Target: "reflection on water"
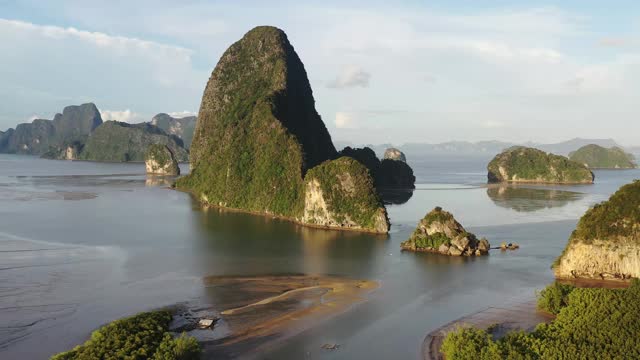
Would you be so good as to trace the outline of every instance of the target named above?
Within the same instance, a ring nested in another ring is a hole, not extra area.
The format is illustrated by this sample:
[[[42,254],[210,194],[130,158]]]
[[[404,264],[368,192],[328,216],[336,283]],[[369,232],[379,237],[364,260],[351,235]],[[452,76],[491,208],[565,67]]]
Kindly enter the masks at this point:
[[[199,272],[218,275],[260,275],[293,273],[316,274],[333,274],[348,273],[366,277],[371,275],[370,269],[376,265],[376,253],[382,253],[387,236],[308,227],[281,219],[247,214],[214,207],[200,209],[197,201],[192,198],[192,208],[200,215],[194,218],[194,227],[199,231],[197,251],[201,254]]]
[[[424,334],[451,320],[514,296],[529,295],[553,279],[549,266],[561,251],[577,220],[592,203],[605,199],[621,185],[640,176],[640,171],[610,172],[596,171],[596,185],[561,187],[575,192],[551,191],[559,188],[490,190],[474,185],[485,181],[484,163],[440,161],[414,166],[419,182],[416,192],[387,206],[392,226],[389,236],[310,228],[287,221],[212,208],[203,209],[186,193],[170,190],[153,180],[148,183],[143,164],[110,164],[51,161],[31,157],[0,154],[0,273],[0,358],[42,359],[84,341],[95,328],[117,318],[153,308],[204,298],[212,291],[204,280],[211,276],[267,276],[275,274],[317,274],[379,281],[381,287],[373,292],[366,303],[286,341],[281,348],[264,355],[273,359],[296,359],[305,358],[360,359],[417,358]],[[518,252],[495,252],[481,258],[461,258],[400,252],[400,243],[408,238],[423,215],[437,205],[453,212],[466,228],[496,244],[502,241],[519,243],[522,247]],[[44,194],[46,201],[22,201],[15,195]],[[320,348],[325,343],[341,343],[340,350],[329,352]]]
[[[523,187],[512,185],[499,185],[495,186],[491,186],[487,188],[487,194],[496,205],[503,207],[512,209],[519,212],[532,212],[538,210],[564,206],[571,202],[577,201],[584,198],[584,194],[576,192],[553,189],[547,189]]]
[[[409,200],[413,195],[414,189],[381,189],[379,193],[384,203],[387,204],[401,205],[409,201]]]
[[[173,176],[159,176],[147,175],[146,179],[145,180],[145,185],[148,186],[171,186],[175,181],[177,177]]]

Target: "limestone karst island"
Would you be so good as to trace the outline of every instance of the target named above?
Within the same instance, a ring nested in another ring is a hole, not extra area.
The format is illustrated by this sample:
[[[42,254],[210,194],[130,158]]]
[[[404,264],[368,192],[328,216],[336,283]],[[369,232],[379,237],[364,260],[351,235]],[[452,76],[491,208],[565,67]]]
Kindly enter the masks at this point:
[[[385,233],[390,229],[386,210],[376,191],[372,174],[361,162],[348,157],[339,157],[323,122],[315,108],[315,102],[304,66],[284,32],[274,27],[262,26],[253,29],[225,51],[210,78],[204,93],[190,151],[191,173],[176,182],[176,188],[191,191],[206,205],[213,205],[284,217],[305,224],[335,228]]]
[[[445,2],[347,2],[173,1],[66,1],[0,1],[0,95],[0,359],[92,360],[97,359],[173,360],[298,359],[367,360],[527,360],[640,359],[640,147],[637,96],[640,92],[640,59],[636,31],[640,3],[596,5],[591,2]]]
[[[454,256],[474,256],[487,255],[490,249],[490,245],[487,239],[479,239],[473,234],[466,231],[462,225],[455,220],[452,214],[437,206],[425,216],[420,222],[418,226],[409,239],[401,244],[402,250],[431,252]]]
[[[520,183],[565,184],[589,184],[594,182],[594,174],[584,164],[573,161],[565,157],[545,152],[534,148],[520,147],[512,147],[495,156],[487,166],[489,183],[497,183],[501,182]]]
[[[554,264],[554,272],[557,278],[574,279],[625,280],[640,277],[640,181],[636,181],[623,186],[606,201],[595,205],[582,216],[576,228],[572,233],[564,251]]]
[[[626,152],[622,149],[618,147],[606,148],[595,144],[591,144],[582,147],[569,154],[569,158],[573,161],[581,163],[590,168],[603,169],[632,169],[636,167],[635,158],[632,154]]]

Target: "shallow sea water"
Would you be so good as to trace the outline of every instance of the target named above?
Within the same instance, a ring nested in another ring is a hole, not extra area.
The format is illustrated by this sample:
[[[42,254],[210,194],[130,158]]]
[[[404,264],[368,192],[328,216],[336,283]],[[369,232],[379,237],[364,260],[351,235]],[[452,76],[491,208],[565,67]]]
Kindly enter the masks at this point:
[[[418,186],[406,203],[387,206],[392,226],[389,236],[382,236],[308,228],[285,221],[220,210],[202,210],[187,194],[167,189],[166,182],[145,178],[143,164],[117,164],[44,160],[28,156],[0,155],[0,359],[43,359],[84,341],[92,330],[112,320],[141,311],[211,296],[203,279],[208,276],[296,273],[332,275],[378,280],[381,285],[366,302],[341,315],[333,317],[261,354],[258,358],[277,359],[323,358],[332,359],[418,359],[423,335],[443,324],[506,299],[529,297],[552,281],[551,263],[560,254],[577,221],[590,205],[605,199],[620,186],[640,177],[640,170],[596,171],[596,184],[589,186],[546,186],[486,187],[485,158],[421,159],[411,162],[417,176]],[[519,243],[522,249],[512,252],[493,251],[488,257],[466,259],[427,254],[400,253],[399,248],[425,213],[438,205],[452,212],[467,229],[497,245],[502,241]],[[331,351],[320,348],[324,343],[340,343],[340,349]]]

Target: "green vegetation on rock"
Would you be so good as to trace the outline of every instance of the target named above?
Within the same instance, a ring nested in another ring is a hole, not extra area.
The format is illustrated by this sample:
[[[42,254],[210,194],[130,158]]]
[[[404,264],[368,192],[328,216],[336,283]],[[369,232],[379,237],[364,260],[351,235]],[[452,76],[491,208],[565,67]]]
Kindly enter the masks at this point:
[[[169,332],[169,324],[173,315],[168,311],[154,311],[142,313],[126,318],[114,321],[93,332],[89,340],[71,350],[53,356],[52,360],[116,359],[142,359],[169,360],[197,360],[200,356],[200,347],[196,339],[185,335],[175,338]]]
[[[437,207],[426,214],[408,240],[400,244],[403,250],[435,252],[447,255],[459,256],[484,255],[488,254],[490,247],[489,242],[485,239],[478,240],[474,234],[467,232],[461,224],[457,222],[452,214],[439,207]]]
[[[632,183],[623,186],[606,201],[596,205],[587,211],[582,217],[570,237],[567,245],[560,257],[553,264],[554,274],[559,278],[582,278],[627,280],[640,277],[640,181],[636,180]]]
[[[352,158],[344,156],[334,160],[327,161],[309,170],[305,178],[305,188],[306,194],[304,218],[306,222],[324,224],[328,222],[345,227],[352,227],[379,232],[387,232],[389,227],[386,211],[377,193],[371,176],[367,168],[359,162]]]
[[[571,237],[571,241],[578,241],[589,242],[596,239],[602,240],[606,240],[612,243],[623,240],[626,241],[630,240],[639,245],[640,245],[640,179],[623,186],[618,190],[606,201],[596,205],[590,209],[583,215]]]
[[[79,159],[85,160],[123,162],[132,161],[144,161],[144,157],[148,147],[153,144],[160,144],[168,146],[174,154],[178,161],[188,161],[188,152],[183,148],[181,140],[175,136],[168,135],[161,129],[148,123],[132,124],[114,121],[107,121],[94,130],[87,140],[85,145],[82,151],[79,155]]]
[[[548,324],[539,324],[532,333],[517,332],[511,333],[500,339],[494,339],[487,331],[470,328],[461,328],[450,333],[446,336],[441,349],[446,358],[456,360],[489,359],[635,359],[640,358],[640,322],[636,321],[640,318],[640,281],[634,280],[628,289],[575,288],[571,286],[554,284],[541,293],[538,305],[557,314],[556,318]]]
[[[152,144],[148,146],[145,156],[145,161],[146,171],[148,174],[169,175],[180,175],[180,169],[177,161],[172,151],[168,146],[160,144]]]
[[[572,161],[565,157],[544,152],[538,149],[523,147],[512,147],[497,155],[494,158],[488,165],[488,179],[490,183],[501,182],[523,182],[540,183],[563,184],[581,184],[592,183],[594,179],[593,173],[587,167],[580,163]]]
[[[177,180],[176,188],[190,191],[204,203],[243,210],[280,216],[303,223],[336,228],[387,233],[388,229],[386,211],[378,196],[368,169],[351,158],[335,159],[337,154],[326,127],[315,109],[314,100],[305,69],[283,31],[273,27],[261,26],[251,30],[240,40],[227,49],[213,71],[203,96],[191,149],[191,173]]]
[[[635,168],[636,166],[633,155],[627,153],[619,147],[606,148],[595,144],[591,144],[582,147],[579,149],[569,154],[569,158],[590,168],[617,169],[628,169]]]
[[[178,180],[176,186],[193,192],[204,202],[222,206],[297,218],[302,215],[304,198],[303,179],[307,170],[335,156],[336,152],[327,129],[315,109],[313,96],[304,67],[283,31],[273,27],[261,26],[250,31],[223,54],[212,74],[203,96],[191,150],[191,174]]]

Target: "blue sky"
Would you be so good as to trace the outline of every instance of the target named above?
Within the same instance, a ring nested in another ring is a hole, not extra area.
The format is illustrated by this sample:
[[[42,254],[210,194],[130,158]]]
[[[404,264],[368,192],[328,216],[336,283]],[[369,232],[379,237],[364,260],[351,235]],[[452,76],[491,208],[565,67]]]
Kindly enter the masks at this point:
[[[640,145],[640,120],[640,4],[636,1],[564,1],[560,2],[486,1],[312,1],[302,2],[224,1],[0,1],[0,98],[0,130],[37,117],[51,118],[66,105],[92,101],[101,109],[104,118],[132,122],[147,121],[158,111],[179,115],[197,112],[205,83],[223,51],[255,25],[273,25],[284,29],[305,64],[316,100],[316,105],[334,139],[363,143],[441,142],[451,140],[487,140],[555,142],[574,137],[611,137],[626,145]]]

